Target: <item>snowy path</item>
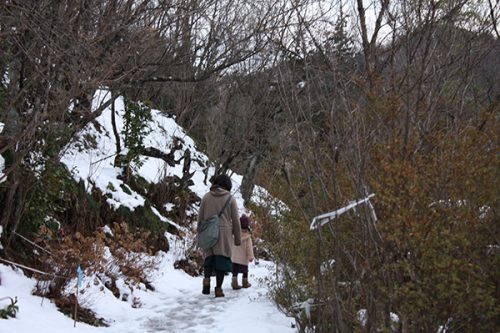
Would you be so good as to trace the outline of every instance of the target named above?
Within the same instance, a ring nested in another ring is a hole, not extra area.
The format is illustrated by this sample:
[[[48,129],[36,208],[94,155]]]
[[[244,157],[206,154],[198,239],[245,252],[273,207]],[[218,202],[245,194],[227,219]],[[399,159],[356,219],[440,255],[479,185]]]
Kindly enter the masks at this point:
[[[215,298],[213,292],[215,278],[212,278],[212,286],[211,295],[201,295],[202,276],[193,278],[181,271],[173,269],[173,262],[170,258],[163,262],[154,281],[156,291],[135,291],[134,296],[141,298],[142,306],[137,309],[132,308],[130,303],[121,301],[111,295],[109,291],[98,291],[97,287],[88,291],[81,300],[93,309],[96,313],[109,321],[110,326],[99,328],[80,323],[73,327],[73,321],[59,312],[48,300],[41,303],[40,298],[30,295],[35,281],[30,279],[6,266],[0,265],[0,271],[3,279],[0,288],[0,295],[18,296],[19,311],[16,318],[0,321],[0,333],[14,332],[25,333],[33,332],[42,333],[65,333],[69,332],[82,333],[185,333],[235,332],[242,333],[291,333],[296,332],[291,326],[293,319],[287,317],[279,311],[266,295],[268,289],[257,281],[269,274],[270,263],[263,263],[250,266],[250,276],[251,288],[234,291],[230,288],[231,276],[226,276],[223,286],[225,298]]]
[[[268,304],[267,300],[252,300],[249,295],[243,291],[238,293],[230,291],[225,291],[226,297],[217,299],[212,296],[195,295],[189,290],[185,290],[185,297],[178,300],[176,304],[169,305],[157,308],[158,316],[149,318],[144,325],[145,332],[184,332],[188,333],[205,332],[214,332],[233,331],[238,328],[239,333],[241,331],[239,328],[248,324],[255,324],[255,320],[264,320],[261,316],[265,314],[263,310]],[[268,309],[272,312],[267,314],[266,325],[273,324],[272,315],[275,309]],[[268,332],[274,332],[281,326],[282,329],[287,327],[274,322],[275,329],[269,328]],[[254,305],[256,307],[254,313],[248,313]],[[169,299],[164,300],[167,304]]]
[[[295,332],[291,327],[292,319],[287,318],[276,309],[266,295],[266,289],[256,280],[268,274],[268,268],[264,265],[252,265],[250,276],[252,288],[233,291],[230,286],[231,276],[225,276],[223,287],[225,298],[214,298],[213,288],[216,278],[212,278],[211,295],[201,295],[202,277],[186,279],[178,286],[159,286],[159,293],[166,293],[158,299],[158,303],[152,305],[155,313],[141,323],[141,332],[153,333],[160,332],[170,333],[183,332],[189,333],[208,332],[289,332]],[[175,281],[182,281],[176,277]],[[171,295],[174,291],[178,295]],[[137,330],[130,330],[131,333]]]

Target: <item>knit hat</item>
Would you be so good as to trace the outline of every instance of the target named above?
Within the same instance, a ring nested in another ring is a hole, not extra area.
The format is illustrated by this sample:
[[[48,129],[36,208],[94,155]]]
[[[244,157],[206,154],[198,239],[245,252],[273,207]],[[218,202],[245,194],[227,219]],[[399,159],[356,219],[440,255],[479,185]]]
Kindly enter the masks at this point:
[[[250,221],[248,217],[244,214],[240,217],[240,221],[241,229],[249,229],[250,223]]]
[[[226,189],[227,191],[231,191],[232,187],[232,182],[228,175],[222,174],[223,175],[219,175],[214,179],[213,184],[213,186],[217,186]]]

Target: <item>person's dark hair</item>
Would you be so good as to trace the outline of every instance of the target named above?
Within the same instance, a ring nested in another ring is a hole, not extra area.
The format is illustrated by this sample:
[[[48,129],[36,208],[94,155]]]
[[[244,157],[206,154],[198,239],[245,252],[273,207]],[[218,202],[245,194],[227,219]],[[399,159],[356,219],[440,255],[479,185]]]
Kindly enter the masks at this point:
[[[214,179],[213,186],[217,186],[226,189],[227,191],[231,191],[232,187],[232,183],[230,177],[224,174],[221,175],[219,175]]]
[[[245,229],[250,230],[250,219],[244,213],[240,218],[240,223],[241,229]]]

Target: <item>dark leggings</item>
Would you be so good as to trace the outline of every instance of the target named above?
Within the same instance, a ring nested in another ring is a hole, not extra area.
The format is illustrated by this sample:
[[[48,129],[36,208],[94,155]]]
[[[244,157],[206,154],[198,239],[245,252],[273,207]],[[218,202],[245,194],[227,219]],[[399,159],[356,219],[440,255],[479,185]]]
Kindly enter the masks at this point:
[[[239,264],[233,263],[232,272],[232,276],[235,277],[242,271],[243,271],[243,278],[248,278],[248,266],[241,265]]]
[[[224,277],[224,271],[216,270],[215,269],[216,279],[216,286],[217,288],[221,288],[223,283]],[[211,275],[212,275],[213,267],[204,267],[204,277],[210,279]]]
[[[248,278],[248,272],[246,273],[241,273],[243,274],[243,278]],[[238,273],[233,272],[232,276],[235,277],[237,277]]]

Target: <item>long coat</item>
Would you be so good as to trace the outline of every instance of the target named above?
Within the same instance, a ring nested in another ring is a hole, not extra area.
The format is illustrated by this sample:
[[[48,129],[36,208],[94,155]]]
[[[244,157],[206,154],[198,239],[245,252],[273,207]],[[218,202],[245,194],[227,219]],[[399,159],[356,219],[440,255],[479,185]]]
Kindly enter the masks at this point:
[[[244,230],[241,237],[242,241],[240,246],[234,246],[232,253],[231,261],[238,264],[248,266],[250,261],[254,259],[253,246],[251,237],[250,233]]]
[[[219,240],[212,248],[204,250],[204,254],[205,258],[214,255],[220,255],[231,258],[232,252],[232,244],[239,245],[241,244],[241,230],[239,218],[239,213],[236,200],[232,197],[231,201],[223,212],[220,218],[220,229]],[[198,223],[214,215],[218,214],[228,199],[229,191],[219,187],[213,187],[209,192],[205,194],[201,202],[198,217]]]

